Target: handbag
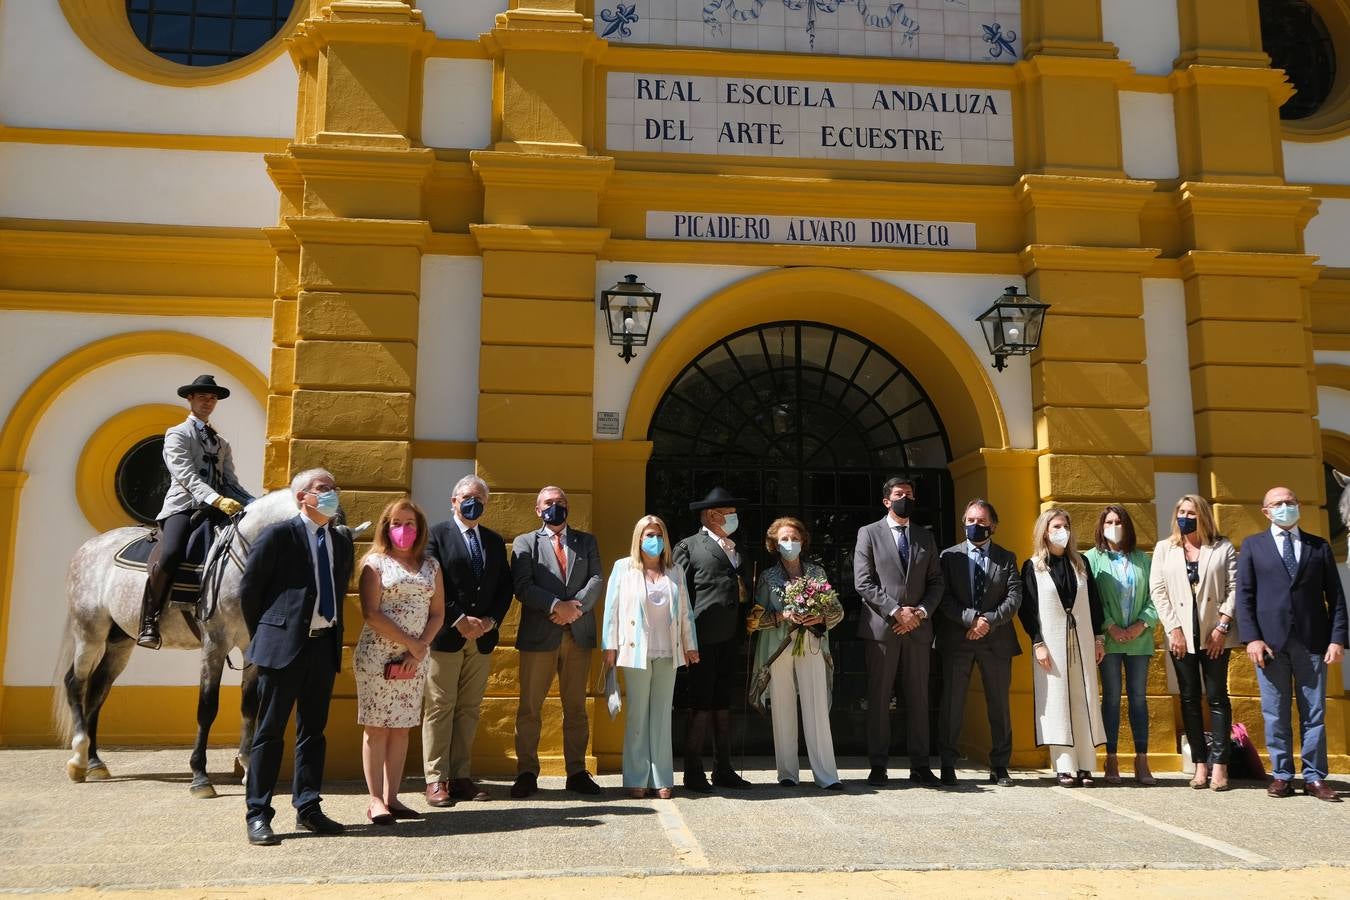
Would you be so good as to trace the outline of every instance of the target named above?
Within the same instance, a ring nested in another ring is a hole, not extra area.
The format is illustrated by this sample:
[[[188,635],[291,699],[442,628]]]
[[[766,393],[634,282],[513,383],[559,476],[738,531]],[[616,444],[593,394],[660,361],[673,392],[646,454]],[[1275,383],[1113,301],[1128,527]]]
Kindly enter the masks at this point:
[[[792,642],[798,628],[791,629],[765,663],[756,669],[751,679],[747,694],[747,704],[761,714],[765,714],[767,710],[766,697],[770,679],[770,666]]]
[[[387,662],[384,668],[384,678],[387,680],[405,680],[415,678],[419,670],[415,669],[411,672],[407,672],[402,668],[403,659],[398,659]]]
[[[611,720],[616,718],[622,707],[622,700],[618,682],[617,667],[603,664],[595,686],[596,692],[606,698],[607,706]]]

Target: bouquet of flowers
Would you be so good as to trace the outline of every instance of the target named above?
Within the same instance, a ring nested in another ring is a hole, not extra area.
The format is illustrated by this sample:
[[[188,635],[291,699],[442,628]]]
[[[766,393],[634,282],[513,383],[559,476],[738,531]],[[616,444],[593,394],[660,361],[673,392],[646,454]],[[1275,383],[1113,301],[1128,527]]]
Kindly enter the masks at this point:
[[[784,588],[782,596],[783,616],[793,615],[800,620],[818,616],[823,620],[829,611],[839,603],[838,593],[829,582],[821,578],[803,577],[789,582]],[[803,645],[806,628],[798,625],[793,650],[793,656],[803,656]]]

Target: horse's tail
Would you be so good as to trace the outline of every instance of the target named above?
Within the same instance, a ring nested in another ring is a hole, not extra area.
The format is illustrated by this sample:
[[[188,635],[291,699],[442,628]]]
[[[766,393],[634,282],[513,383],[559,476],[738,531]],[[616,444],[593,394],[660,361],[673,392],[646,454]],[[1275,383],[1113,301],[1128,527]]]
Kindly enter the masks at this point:
[[[58,654],[52,696],[51,719],[61,746],[68,746],[74,734],[75,723],[67,694],[66,680],[74,662],[74,641],[71,616],[68,611],[64,624],[62,640]]]

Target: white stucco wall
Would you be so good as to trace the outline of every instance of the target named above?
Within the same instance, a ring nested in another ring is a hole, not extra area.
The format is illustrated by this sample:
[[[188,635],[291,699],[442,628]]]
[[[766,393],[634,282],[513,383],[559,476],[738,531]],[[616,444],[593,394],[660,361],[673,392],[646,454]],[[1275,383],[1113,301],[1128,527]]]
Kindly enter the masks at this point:
[[[1103,32],[1104,40],[1118,46],[1120,58],[1130,61],[1141,74],[1166,75],[1172,71],[1172,64],[1180,51],[1180,43],[1176,0],[1101,0]]]
[[[0,121],[8,126],[141,132],[279,137],[294,137],[298,79],[288,54],[284,53],[256,72],[222,84],[199,87],[175,87],[146,82],[111,67],[91,52],[71,29],[57,0],[11,0],[0,4]]]
[[[415,408],[415,438],[427,440],[476,441],[482,274],[481,257],[441,256],[423,257],[419,318],[417,393]]]
[[[1146,337],[1146,361],[1149,391],[1153,454],[1192,456],[1196,453],[1196,444],[1186,325],[1184,289],[1182,282],[1176,279],[1143,279],[1143,288]]]
[[[1350,184],[1350,136],[1341,139],[1312,142],[1284,141],[1282,145],[1286,180],[1290,184]]]
[[[73,489],[80,452],[95,429],[118,411],[148,403],[173,402],[173,388],[211,366],[200,360],[172,355],[121,360],[88,374],[56,398],[35,431],[23,466],[30,476],[22,492],[16,543],[16,560],[4,676],[7,685],[47,685],[55,683],[55,668],[66,612],[64,581],[68,563],[80,544],[96,533],[79,508]],[[231,441],[241,482],[251,490],[260,490],[266,413],[250,394],[240,391],[219,405],[211,422]],[[191,651],[136,651],[119,684],[197,685],[200,654]],[[238,683],[238,674],[226,669],[226,683]]]
[[[1350,199],[1321,198],[1317,215],[1310,221],[1305,230],[1305,252],[1320,256],[1319,263],[1326,266],[1344,267],[1350,265]],[[1350,166],[1350,157],[1345,163]]]
[[[1142,92],[1120,92],[1119,97],[1123,161],[1125,171],[1131,178],[1164,180],[1179,177],[1179,167],[1176,142],[1173,95]]]
[[[416,0],[414,5],[423,11],[426,26],[441,38],[454,39],[476,39],[480,33],[492,30],[496,14],[508,9],[508,0]]]
[[[450,502],[454,485],[462,476],[475,472],[476,464],[473,459],[415,459],[413,463],[412,498],[422,507],[430,522],[435,523],[448,519],[452,513]]]
[[[487,147],[491,140],[492,104],[493,92],[492,83],[493,63],[488,60],[434,58],[425,61],[422,120],[422,142],[431,147],[477,149]]]
[[[245,358],[264,374],[269,371],[271,347],[271,320],[266,318],[226,318],[105,315],[0,310],[0,358],[4,376],[0,381],[0,423],[7,419],[16,401],[40,374],[59,359],[94,341],[115,335],[139,331],[166,330],[196,334],[225,345]],[[151,402],[178,403],[175,388],[201,373],[211,371],[209,364],[194,362],[165,382],[154,384],[156,400]],[[214,372],[222,383],[236,390],[240,387],[223,372]]]
[[[261,154],[228,152],[0,143],[0,217],[203,226],[267,227],[277,223],[279,199]]]
[[[622,432],[629,399],[653,348],[690,312],[714,294],[766,268],[602,261],[597,267],[597,295],[630,272],[639,273],[641,279],[663,292],[649,347],[626,365],[609,346],[605,325],[597,304],[596,331],[595,411],[618,412]],[[973,348],[977,358],[988,363],[988,352],[974,317],[985,310],[1009,283],[1020,283],[1020,279],[998,276],[951,275],[927,273],[862,272],[913,294],[941,314]],[[1012,446],[1022,448],[1035,447],[1028,359],[1014,358],[1003,373],[990,372],[1007,420]]]

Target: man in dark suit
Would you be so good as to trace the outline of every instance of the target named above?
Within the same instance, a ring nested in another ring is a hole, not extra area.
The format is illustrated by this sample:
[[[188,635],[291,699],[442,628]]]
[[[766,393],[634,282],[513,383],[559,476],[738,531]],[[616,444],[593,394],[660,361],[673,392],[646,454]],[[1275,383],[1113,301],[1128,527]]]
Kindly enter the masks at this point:
[[[1013,783],[1007,770],[1012,750],[1012,727],[1009,702],[1013,658],[1022,652],[1012,623],[1022,600],[1022,584],[1015,555],[991,540],[999,525],[995,507],[985,499],[972,499],[967,505],[962,518],[966,540],[943,551],[940,558],[944,591],[935,625],[937,647],[941,657],[943,681],[939,721],[942,785],[957,785],[955,766],[972,666],[978,664],[985,694],[991,738],[989,783],[1010,787]]]
[[[750,563],[746,554],[739,551],[730,536],[738,527],[736,507],[746,502],[720,487],[714,487],[704,499],[690,503],[689,510],[699,512],[702,528],[698,533],[679,542],[673,550],[673,561],[684,570],[695,622],[700,661],[688,668],[687,681],[690,712],[685,734],[683,783],[689,791],[708,793],[713,787],[748,788],[751,784],[734,771],[731,760],[730,711],[744,622],[743,607],[750,595]],[[713,722],[715,761],[711,786],[708,781],[701,759],[709,718]]]
[[[561,487],[547,486],[539,492],[535,510],[544,523],[540,529],[520,535],[513,541],[511,571],[521,612],[515,645],[519,652],[520,700],[514,729],[518,774],[509,794],[516,799],[528,797],[537,790],[542,705],[556,673],[563,710],[563,739],[568,791],[597,796],[601,790],[585,767],[588,728],[586,700],[590,658],[596,644],[595,606],[603,593],[603,578],[598,543],[591,534],[567,526],[568,501]]]
[[[927,529],[910,521],[915,505],[913,481],[895,476],[883,485],[882,503],[889,510],[885,518],[859,529],[854,554],[854,584],[863,602],[859,624],[859,637],[864,640],[868,672],[867,740],[870,770],[867,782],[875,786],[886,785],[890,742],[890,702],[895,692],[896,673],[900,673],[905,706],[911,782],[924,785],[939,784],[929,764],[929,679],[933,629],[931,620],[944,592],[937,545]]]
[[[246,657],[257,669],[258,714],[246,780],[248,841],[256,845],[271,845],[279,842],[270,825],[274,813],[271,802],[282,759],[284,735],[293,707],[297,716],[293,792],[297,826],[318,834],[339,834],[345,829],[322,812],[320,795],[326,748],[324,732],[335,677],[340,667],[342,644],[342,603],[353,567],[353,545],[349,530],[329,523],[340,505],[332,474],[323,469],[310,469],[295,476],[290,487],[301,508],[296,517],[266,528],[251,548],[241,582],[241,607],[251,638]]]
[[[1262,509],[1272,528],[1249,537],[1242,544],[1238,564],[1236,606],[1239,635],[1257,672],[1273,779],[1267,788],[1270,797],[1287,797],[1293,794],[1291,698],[1298,703],[1304,793],[1325,801],[1340,802],[1326,780],[1328,764],[1324,719],[1328,666],[1341,660],[1347,639],[1346,600],[1329,543],[1297,528],[1300,510],[1297,497],[1289,488],[1275,487],[1265,494]]]
[[[491,666],[489,658],[499,639],[498,627],[510,607],[513,589],[505,543],[497,533],[478,524],[489,499],[488,485],[476,475],[466,475],[455,485],[451,500],[453,518],[432,528],[427,552],[439,562],[444,580],[446,615],[445,624],[431,643],[426,680],[422,740],[427,803],[438,808],[452,806],[455,800],[490,800],[488,792],[470,779],[471,752]]]

